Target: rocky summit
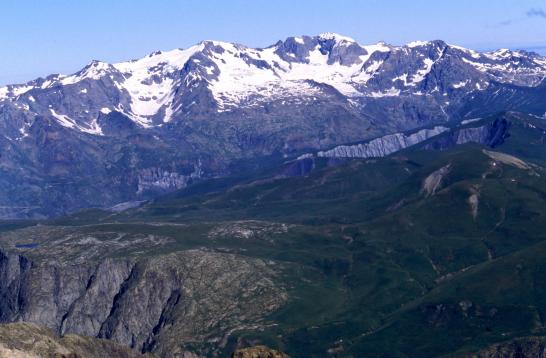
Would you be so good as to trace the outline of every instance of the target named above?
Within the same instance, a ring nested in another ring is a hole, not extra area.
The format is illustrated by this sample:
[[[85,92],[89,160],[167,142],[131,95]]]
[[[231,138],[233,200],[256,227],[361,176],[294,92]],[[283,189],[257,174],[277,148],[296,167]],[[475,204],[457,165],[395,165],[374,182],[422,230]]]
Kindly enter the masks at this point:
[[[155,52],[143,58],[114,64],[94,60],[77,73],[69,75],[52,75],[25,83],[0,87],[0,218],[42,218],[56,216],[89,207],[106,208],[121,204],[149,199],[163,193],[183,188],[196,181],[240,173],[243,168],[259,168],[311,152],[365,156],[389,154],[395,148],[404,147],[439,131],[448,124],[490,115],[500,110],[514,110],[541,116],[546,113],[545,94],[546,58],[532,52],[503,50],[482,53],[438,41],[420,41],[397,47],[384,43],[362,45],[348,37],[332,33],[315,36],[290,37],[266,48],[251,48],[243,45],[214,41],[204,41],[187,49]],[[386,150],[377,145],[380,138],[391,143]],[[347,144],[362,144],[357,148],[339,147]]]

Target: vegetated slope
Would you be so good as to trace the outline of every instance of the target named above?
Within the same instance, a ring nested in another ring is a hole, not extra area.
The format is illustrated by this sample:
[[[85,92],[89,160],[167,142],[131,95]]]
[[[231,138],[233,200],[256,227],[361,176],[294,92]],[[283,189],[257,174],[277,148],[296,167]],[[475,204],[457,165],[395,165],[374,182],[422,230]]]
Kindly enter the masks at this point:
[[[518,114],[505,114],[453,127],[447,132],[391,156],[377,159],[307,158],[255,176],[205,181],[168,196],[122,212],[87,211],[47,224],[2,233],[2,246],[8,254],[3,267],[25,267],[23,256],[36,263],[22,274],[3,283],[3,297],[12,297],[12,316],[2,307],[3,321],[19,318],[50,326],[63,333],[85,330],[86,334],[109,338],[135,348],[167,357],[183,351],[229,355],[237,347],[262,343],[295,357],[324,356],[436,356],[446,354],[462,354],[517,337],[543,334],[543,312],[546,308],[542,296],[546,183],[541,153],[542,119]],[[26,301],[24,292],[50,292],[47,276],[63,283],[65,293],[46,321],[39,312],[44,295],[34,294]],[[453,138],[468,138],[469,128],[494,134],[504,127],[502,141],[459,144]],[[119,285],[109,288],[110,298],[100,299],[93,293],[109,281],[100,272],[120,272]],[[190,309],[204,303],[213,309],[206,312]],[[144,302],[150,302],[154,310],[142,316]],[[17,297],[22,297],[25,304],[17,306]],[[188,333],[181,327],[192,327]]]
[[[338,230],[342,240],[351,241],[349,253],[321,257],[327,272],[341,272],[343,284],[353,289],[352,297],[362,295],[344,323],[337,322],[332,328],[342,339],[344,327],[353,332],[363,330],[362,322],[369,323],[378,316],[377,327],[389,320],[377,312],[393,312],[423,294],[410,323],[427,321],[431,305],[442,310],[442,303],[430,304],[425,293],[432,289],[442,290],[451,276],[476,265],[500,265],[497,258],[515,254],[531,245],[542,242],[544,186],[542,169],[522,160],[469,146],[464,148],[456,147],[449,153],[427,152],[407,152],[382,161],[352,162],[301,178],[284,179],[284,184],[254,183],[206,198],[196,211],[196,217],[210,205],[216,210],[237,211],[240,207],[245,217],[285,216],[285,220],[319,224],[323,229]],[[513,317],[494,316],[503,309],[513,312],[532,312],[526,300],[503,300],[501,295],[493,305],[488,306],[476,299],[489,300],[487,283],[497,287],[506,272],[499,269],[499,273],[487,279],[477,274],[471,278],[482,291],[472,296],[448,294],[449,302],[461,322],[445,325],[446,340],[450,340],[452,346],[425,334],[419,342],[413,337],[408,338],[407,346],[397,347],[400,351],[419,355],[425,353],[446,353],[466,345],[477,347],[488,342],[536,332],[531,329],[534,317],[517,333],[515,327],[507,330]],[[520,122],[512,121],[509,134],[498,150],[517,151],[540,162],[540,146],[544,131],[527,117]],[[380,345],[373,339],[392,327],[388,325],[375,333],[356,339],[356,352],[367,352]],[[493,333],[473,327],[472,317],[466,319],[466,305],[478,306],[478,317],[499,330]],[[302,334],[309,343],[301,353],[314,348],[330,330],[324,327],[325,334],[317,327]],[[391,351],[393,337],[403,337],[405,332],[412,332],[415,328],[404,327],[387,337],[381,351]],[[532,286],[518,287],[514,281],[508,289],[527,295],[535,290]],[[150,205],[152,214],[170,208],[157,202]],[[400,172],[384,170],[395,163],[399,164]],[[461,325],[470,332],[465,337],[456,325]],[[378,194],[365,189],[379,190],[382,185],[389,188]],[[432,322],[431,335],[441,334]],[[540,262],[541,251],[530,250]],[[315,264],[320,266],[321,258],[315,258]],[[294,341],[295,346],[301,346],[302,342]],[[376,186],[365,187],[371,181]],[[448,337],[460,336],[458,341]],[[322,184],[315,189],[317,180]],[[355,173],[359,165],[363,170]],[[492,318],[485,312],[491,310]],[[512,268],[517,272],[517,263]]]

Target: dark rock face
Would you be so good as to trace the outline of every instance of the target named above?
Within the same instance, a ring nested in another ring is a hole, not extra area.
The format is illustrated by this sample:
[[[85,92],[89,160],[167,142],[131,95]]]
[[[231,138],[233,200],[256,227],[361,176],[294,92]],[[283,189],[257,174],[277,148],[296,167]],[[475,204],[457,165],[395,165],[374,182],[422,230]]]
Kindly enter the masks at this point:
[[[19,294],[23,289],[23,278],[29,270],[31,266],[30,262],[24,257],[16,254],[8,256],[5,252],[0,251],[0,320],[3,322],[8,322],[19,314],[20,303],[19,300]]]
[[[360,142],[387,135],[506,110],[521,111],[541,116],[546,112],[544,77],[546,73],[546,59],[534,53],[503,50],[479,53],[437,41],[414,43],[399,47],[382,44],[363,46],[349,38],[334,33],[317,36],[291,37],[266,49],[254,49],[234,44],[206,41],[188,49],[154,53],[138,60],[115,64],[94,61],[77,73],[68,76],[53,75],[23,84],[0,87],[0,212],[0,217],[41,217],[57,215],[87,207],[109,207],[121,202],[146,199],[163,192],[180,188],[195,180],[235,173],[238,169],[232,163],[270,157],[293,159],[305,152],[325,150],[343,144]]]
[[[24,321],[47,327],[62,335],[72,333],[86,336],[106,338],[139,351],[152,351],[163,357],[181,356],[187,350],[203,353],[220,347],[232,330],[260,323],[265,315],[278,307],[287,299],[282,289],[273,283],[275,272],[272,266],[260,260],[247,259],[233,255],[191,250],[145,259],[106,259],[85,264],[61,263],[32,263],[21,255],[0,251],[0,318],[2,322]]]
[[[313,158],[302,158],[304,159],[297,160],[289,164],[284,167],[281,174],[289,177],[296,176],[303,176],[308,174],[314,169],[315,165]]]
[[[502,144],[509,135],[510,122],[504,116],[490,123],[480,126],[463,128],[451,131],[448,135],[441,136],[425,146],[425,149],[440,150],[445,150],[459,144],[472,143],[478,143],[493,148]]]
[[[518,339],[508,342],[496,344],[490,347],[476,353],[461,355],[466,358],[542,358],[546,357],[546,339],[543,337],[527,337]]]

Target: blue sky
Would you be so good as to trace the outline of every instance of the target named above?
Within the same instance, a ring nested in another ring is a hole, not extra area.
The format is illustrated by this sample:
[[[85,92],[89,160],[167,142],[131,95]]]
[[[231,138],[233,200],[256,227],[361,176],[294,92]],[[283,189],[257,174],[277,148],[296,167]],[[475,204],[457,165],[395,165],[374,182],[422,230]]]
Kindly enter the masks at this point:
[[[372,43],[382,40],[394,44],[401,44],[416,40],[442,39],[448,42],[480,50],[504,47],[515,48],[531,48],[546,54],[546,0],[314,0],[215,0],[1,0],[0,7],[0,84],[22,82],[52,73],[72,73],[94,59],[112,62],[141,57],[149,52],[189,46],[204,39],[211,39],[242,43],[250,46],[264,47],[289,36],[305,34],[312,35],[324,32],[336,32],[352,37],[363,44]]]

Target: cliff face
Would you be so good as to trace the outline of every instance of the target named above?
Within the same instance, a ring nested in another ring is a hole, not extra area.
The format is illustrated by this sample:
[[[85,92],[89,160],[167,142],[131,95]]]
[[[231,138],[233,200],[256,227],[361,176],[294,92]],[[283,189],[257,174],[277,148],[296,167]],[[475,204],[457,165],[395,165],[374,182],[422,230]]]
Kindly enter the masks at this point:
[[[320,151],[316,153],[316,157],[339,158],[374,158],[383,157],[428,140],[429,142],[423,148],[435,150],[444,150],[460,144],[473,143],[481,144],[493,148],[502,144],[509,134],[510,122],[507,118],[503,117],[494,121],[480,125],[479,123],[474,126],[465,126],[451,129],[442,126],[438,126],[431,129],[423,129],[410,134],[398,133],[392,134],[377,138],[365,143],[338,146],[326,151]],[[300,158],[312,157],[314,155],[309,154]]]
[[[364,144],[346,145],[336,147],[327,151],[322,151],[317,153],[317,157],[325,157],[334,158],[338,157],[345,158],[360,158],[383,157],[424,141],[439,134],[448,130],[446,127],[438,126],[431,129],[424,129],[414,133],[410,134],[397,133],[381,137]]]
[[[163,255],[138,259],[130,258],[109,258],[84,264],[61,263],[44,260],[33,261],[17,253],[0,252],[0,318],[2,322],[25,321],[48,327],[58,334],[74,334],[111,339],[116,342],[143,352],[151,351],[166,357],[180,356],[188,350],[205,354],[223,345],[231,331],[263,322],[263,316],[280,306],[287,298],[282,289],[275,285],[275,268],[261,260],[244,258],[235,255],[216,253],[199,250],[190,250]]]

